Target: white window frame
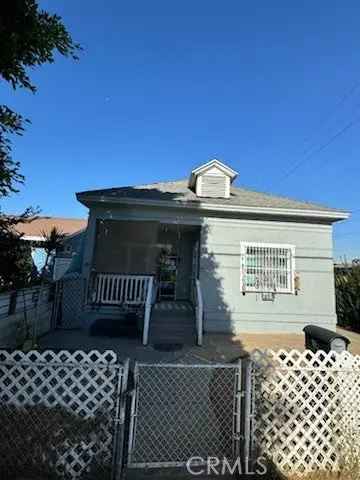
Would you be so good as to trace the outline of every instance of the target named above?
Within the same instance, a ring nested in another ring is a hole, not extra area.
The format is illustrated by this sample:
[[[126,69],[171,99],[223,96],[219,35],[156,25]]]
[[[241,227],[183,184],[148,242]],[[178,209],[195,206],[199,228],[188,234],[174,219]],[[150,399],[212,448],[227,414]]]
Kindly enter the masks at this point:
[[[240,288],[242,292],[265,293],[295,294],[295,246],[290,244],[251,242],[240,242]],[[263,286],[258,287],[256,286],[250,286],[245,284],[246,268],[247,268],[246,259],[247,251],[248,247],[258,248],[285,249],[290,251],[290,258],[289,267],[287,268],[288,282],[289,288],[281,288],[277,287],[276,289],[267,288]]]

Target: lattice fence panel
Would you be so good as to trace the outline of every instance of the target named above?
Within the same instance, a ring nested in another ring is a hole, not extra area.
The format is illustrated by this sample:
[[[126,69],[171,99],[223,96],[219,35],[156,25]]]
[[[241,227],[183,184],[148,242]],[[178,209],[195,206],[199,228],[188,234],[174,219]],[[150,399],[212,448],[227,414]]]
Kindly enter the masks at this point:
[[[236,435],[236,421],[240,414],[238,406],[239,394],[239,366],[191,365],[171,365],[167,364],[149,365],[140,364],[136,369],[137,395],[135,399],[136,410],[133,417],[136,421],[133,442],[130,446],[129,466],[143,466],[178,465],[185,464],[191,456],[205,458],[212,456],[232,458],[235,447],[234,442]]]
[[[3,438],[8,439],[0,443],[0,478],[10,478],[29,471],[35,474],[67,479],[82,478],[110,478],[112,466],[114,434],[114,426],[119,414],[118,407],[119,395],[124,383],[125,367],[118,364],[116,354],[110,350],[104,353],[93,351],[88,353],[77,351],[73,353],[62,351],[56,353],[52,351],[23,353],[19,351],[10,353],[1,349],[0,354],[0,426]]]
[[[291,472],[304,473],[316,470],[337,470],[345,453],[344,445],[348,444],[349,435],[353,438],[360,438],[360,356],[352,356],[348,351],[341,354],[305,351],[256,351],[252,354],[253,366],[253,388],[255,411],[253,427],[254,441],[256,448],[270,457],[278,469],[286,473]]]

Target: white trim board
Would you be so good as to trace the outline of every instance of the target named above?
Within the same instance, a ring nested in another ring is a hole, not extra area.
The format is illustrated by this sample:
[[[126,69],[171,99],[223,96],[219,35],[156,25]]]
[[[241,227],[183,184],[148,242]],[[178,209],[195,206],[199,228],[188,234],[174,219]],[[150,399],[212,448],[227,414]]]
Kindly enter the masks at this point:
[[[160,207],[195,210],[234,213],[255,214],[259,214],[277,216],[296,217],[319,218],[333,220],[343,220],[350,217],[350,212],[339,210],[315,210],[287,208],[271,207],[254,207],[207,203],[176,200],[170,202],[161,200],[151,200],[116,198],[105,196],[85,196],[79,195],[78,200],[85,204],[91,203],[102,204],[107,203],[111,204],[153,207]]]

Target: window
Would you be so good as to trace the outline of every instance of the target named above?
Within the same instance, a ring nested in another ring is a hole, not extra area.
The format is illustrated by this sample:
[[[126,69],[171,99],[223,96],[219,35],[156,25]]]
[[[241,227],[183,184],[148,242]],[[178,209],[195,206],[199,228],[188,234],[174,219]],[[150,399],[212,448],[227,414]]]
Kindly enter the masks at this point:
[[[284,293],[294,293],[295,257],[295,247],[291,245],[281,244],[253,243],[241,242],[241,289],[243,292]]]

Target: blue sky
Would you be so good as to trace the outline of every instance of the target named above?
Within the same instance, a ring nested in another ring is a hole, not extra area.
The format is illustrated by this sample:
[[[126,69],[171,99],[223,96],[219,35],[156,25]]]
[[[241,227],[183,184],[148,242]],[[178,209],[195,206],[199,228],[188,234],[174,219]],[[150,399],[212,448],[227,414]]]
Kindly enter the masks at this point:
[[[28,205],[40,205],[43,214],[77,217],[86,216],[86,210],[76,202],[74,193],[81,190],[141,183],[186,177],[193,167],[216,156],[239,172],[238,185],[357,211],[350,220],[335,227],[335,255],[360,256],[359,154],[360,150],[360,3],[355,0],[340,1],[308,0],[302,2],[218,0],[148,1],[40,1],[42,8],[60,14],[75,40],[81,43],[84,49],[78,62],[60,58],[53,64],[36,69],[30,73],[39,90],[36,95],[23,91],[13,92],[8,85],[0,84],[1,101],[31,119],[32,123],[23,137],[15,139],[14,157],[21,161],[26,183],[21,192],[5,201],[2,208],[15,214]],[[345,132],[322,149],[343,128]],[[299,169],[289,174],[300,161]]]

